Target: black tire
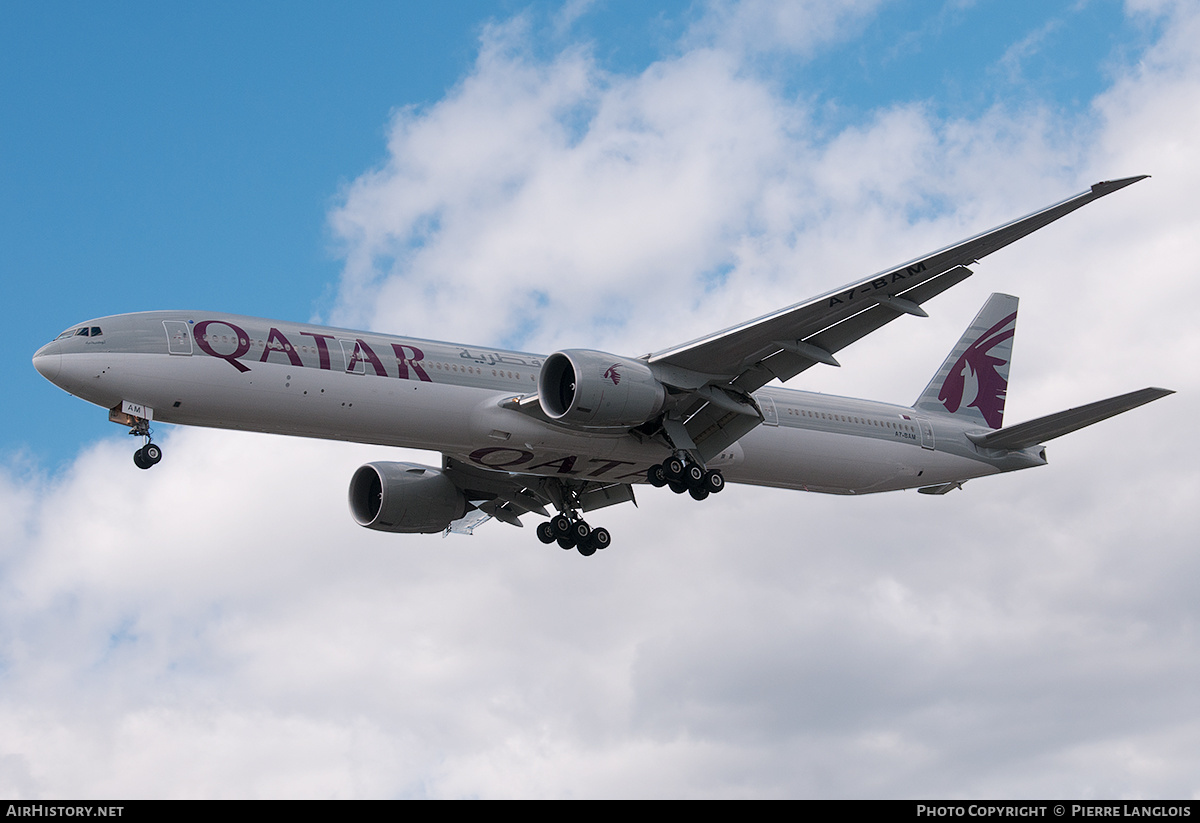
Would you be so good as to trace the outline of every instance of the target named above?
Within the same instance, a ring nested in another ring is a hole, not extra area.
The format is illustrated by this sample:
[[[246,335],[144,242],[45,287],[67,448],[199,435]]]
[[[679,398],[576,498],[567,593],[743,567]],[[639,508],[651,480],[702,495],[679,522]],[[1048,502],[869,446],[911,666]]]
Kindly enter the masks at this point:
[[[694,499],[699,501],[707,498],[710,494],[708,490],[703,488],[690,488],[689,493]]]
[[[593,547],[598,550],[602,550],[608,547],[611,543],[611,536],[607,529],[602,527],[591,531],[590,542]]]
[[[718,470],[713,470],[705,473],[703,484],[703,488],[713,494],[723,491],[725,485],[725,481],[722,473]]]
[[[556,541],[556,537],[552,525],[548,520],[539,524],[536,529],[536,533],[539,540],[543,543],[548,545]]]
[[[695,464],[691,464],[685,469],[684,479],[689,488],[700,488],[704,481],[705,476],[705,472],[703,468]]]
[[[134,462],[137,467],[144,470],[149,469],[152,464],[146,461],[142,449],[140,448],[134,452],[133,457]]]
[[[572,521],[566,514],[559,514],[550,521],[556,537],[562,538],[567,536],[571,533]]]
[[[143,460],[151,466],[155,465],[161,461],[162,457],[162,450],[157,444],[149,443],[142,448]]]
[[[665,476],[668,481],[677,481],[683,478],[685,467],[684,461],[677,457],[670,457],[661,464]]]
[[[663,487],[668,483],[662,465],[653,465],[647,471],[647,479],[650,484],[657,488]]]
[[[598,549],[589,541],[578,546],[578,550],[580,554],[586,557],[593,555]]]
[[[570,537],[558,537],[557,541],[560,547],[565,550],[569,550],[575,547],[574,543]]]
[[[677,494],[682,494],[687,491],[687,487],[684,483],[676,481],[669,481],[668,485],[671,490]]]
[[[580,520],[572,524],[571,533],[571,537],[577,546],[581,546],[587,544],[592,531],[586,522]]]

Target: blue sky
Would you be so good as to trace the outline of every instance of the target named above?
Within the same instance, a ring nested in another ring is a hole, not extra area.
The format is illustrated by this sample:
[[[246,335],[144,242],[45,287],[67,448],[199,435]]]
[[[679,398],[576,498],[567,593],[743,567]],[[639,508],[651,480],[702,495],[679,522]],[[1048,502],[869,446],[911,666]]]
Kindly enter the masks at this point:
[[[3,373],[12,412],[0,450],[0,789],[5,797],[897,797],[1196,797],[1200,726],[1196,535],[1200,475],[1186,433],[1197,417],[1200,187],[1200,15],[1190,2],[764,2],[570,2],[203,4],[7,4],[0,8],[0,251],[8,315]],[[975,481],[945,497],[900,493],[848,499],[737,486],[703,504],[638,490],[638,506],[604,510],[615,547],[590,559],[540,546],[526,530],[489,522],[471,538],[379,534],[356,527],[346,513],[346,486],[357,465],[382,458],[438,463],[438,454],[168,426],[155,435],[167,457],[149,473],[132,466],[130,440],[98,410],[46,383],[29,363],[38,346],[85,317],[184,306],[546,351],[578,345],[631,355],[685,341],[822,292],[1064,198],[1103,178],[1154,175],[982,261],[971,279],[929,303],[930,319],[903,318],[838,355],[843,368],[807,371],[792,387],[910,404],[990,291],[1022,297],[1006,423],[1154,384],[1178,394],[1050,444],[1050,467]]]
[[[2,127],[3,243],[11,299],[25,307],[18,328],[22,349],[53,334],[50,329],[93,316],[161,306],[193,306],[304,319],[322,313],[335,287],[339,268],[326,225],[326,214],[344,182],[381,160],[384,128],[393,107],[423,104],[444,94],[471,61],[482,19],[500,10],[489,4],[461,3],[429,20],[424,6],[375,3],[350,18],[328,4],[209,5],[191,10],[157,5],[36,4],[5,7],[0,77],[7,114]],[[38,443],[59,460],[79,447],[78,426],[92,439],[104,429],[53,414],[5,445]],[[24,397],[40,391],[17,357],[5,363],[5,375]]]

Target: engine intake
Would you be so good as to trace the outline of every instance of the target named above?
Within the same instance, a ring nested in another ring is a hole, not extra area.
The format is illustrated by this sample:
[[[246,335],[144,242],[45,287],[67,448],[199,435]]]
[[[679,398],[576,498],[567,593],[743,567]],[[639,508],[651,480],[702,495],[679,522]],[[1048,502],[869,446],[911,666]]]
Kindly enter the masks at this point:
[[[350,483],[349,499],[352,515],[359,525],[375,530],[399,533],[437,533],[447,528],[451,522],[463,516],[469,508],[465,496],[440,470],[418,464],[391,462],[378,462],[364,465],[355,472]]]
[[[664,386],[655,378],[647,363],[593,350],[566,350],[549,355],[539,372],[538,395],[541,408],[548,417],[567,423],[599,427],[623,427],[641,425],[663,408],[666,395]]]

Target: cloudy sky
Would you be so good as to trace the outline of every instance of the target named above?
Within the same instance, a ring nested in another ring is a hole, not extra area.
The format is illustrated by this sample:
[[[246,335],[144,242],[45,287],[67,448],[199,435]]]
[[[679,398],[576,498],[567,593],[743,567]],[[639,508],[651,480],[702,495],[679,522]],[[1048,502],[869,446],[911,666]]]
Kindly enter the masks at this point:
[[[931,797],[1200,797],[1200,632],[1196,420],[1200,235],[1200,10],[1190,2],[666,2],[480,2],[445,4],[207,4],[196,10],[150,4],[4,4],[0,14],[0,247],[7,307],[3,375],[10,414],[0,452],[0,796],[13,797]],[[1154,175],[985,260],[970,280],[930,304],[931,319],[904,318],[839,355],[843,368],[805,372],[792,386],[909,404],[992,290],[1023,298],[1006,420],[1013,422],[1152,384],[1179,394],[1051,444],[1049,468],[980,480],[938,499],[905,492],[850,500],[737,486],[702,504],[655,489],[602,514],[614,547],[590,559],[539,544],[530,530],[491,523],[470,537],[380,535],[354,526],[344,500],[353,469],[376,458],[438,462],[435,454],[161,426],[164,462],[150,473],[133,467],[131,439],[97,410],[44,382],[28,363],[34,349],[76,321],[121,311],[192,307],[543,351],[583,345],[634,355],[690,339],[911,258],[1118,176]]]

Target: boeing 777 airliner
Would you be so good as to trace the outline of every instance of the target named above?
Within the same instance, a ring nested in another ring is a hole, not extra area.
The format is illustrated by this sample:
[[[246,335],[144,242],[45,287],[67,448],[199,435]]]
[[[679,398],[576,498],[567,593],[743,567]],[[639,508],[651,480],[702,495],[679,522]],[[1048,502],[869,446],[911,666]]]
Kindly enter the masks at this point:
[[[1144,178],[1133,177],[1096,184],[1079,195],[941,250],[806,301],[693,341],[640,357],[571,348],[547,356],[201,311],[157,311],[106,317],[71,326],[32,358],[38,371],[62,389],[109,410],[109,417],[143,439],[133,461],[144,470],[160,462],[162,450],[151,438],[151,421],[293,435],[440,451],[441,467],[393,462],[364,464],[351,478],[349,493],[352,517],[364,527],[391,532],[469,532],[490,517],[518,526],[530,511],[547,518],[536,528],[539,539],[590,555],[611,542],[607,529],[589,527],[580,514],[634,499],[633,485],[645,482],[702,500],[733,482],[846,495],[915,488],[926,494],[945,494],[972,478],[1046,464],[1043,442],[1172,393],[1151,387],[1005,428],[1003,418],[1018,299],[993,293],[911,408],[767,386],[817,365],[838,366],[834,353],[900,316],[927,316],[921,305],[972,274],[967,266],[1090,202]]]

